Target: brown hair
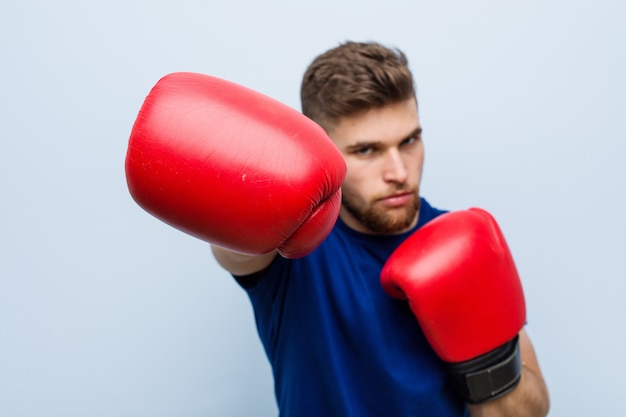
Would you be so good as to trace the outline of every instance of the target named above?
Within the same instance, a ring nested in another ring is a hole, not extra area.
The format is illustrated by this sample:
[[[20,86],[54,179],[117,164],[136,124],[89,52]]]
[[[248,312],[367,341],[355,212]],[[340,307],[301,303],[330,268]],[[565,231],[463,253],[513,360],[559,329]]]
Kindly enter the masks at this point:
[[[397,48],[389,48],[374,42],[353,42],[349,41],[325,52],[317,57],[309,66],[304,75],[301,87],[302,112],[327,130],[332,129],[341,117],[353,115],[371,108],[379,107],[415,97],[414,81],[405,54]]]

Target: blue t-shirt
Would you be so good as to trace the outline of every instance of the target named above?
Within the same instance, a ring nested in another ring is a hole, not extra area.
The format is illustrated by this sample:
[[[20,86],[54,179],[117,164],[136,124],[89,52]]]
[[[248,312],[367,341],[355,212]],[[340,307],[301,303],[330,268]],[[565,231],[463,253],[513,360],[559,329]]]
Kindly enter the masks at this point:
[[[383,290],[379,281],[380,270],[392,251],[416,229],[444,212],[433,208],[422,198],[418,224],[414,229],[404,234],[389,236],[375,236],[357,232],[339,220],[326,240],[311,254],[303,258],[289,260],[278,256],[257,284],[247,290],[253,306],[259,335],[273,370],[278,407],[282,417],[371,417],[375,416],[412,417],[447,417],[468,415],[465,404],[447,388],[443,364],[431,349],[406,302],[389,297]]]

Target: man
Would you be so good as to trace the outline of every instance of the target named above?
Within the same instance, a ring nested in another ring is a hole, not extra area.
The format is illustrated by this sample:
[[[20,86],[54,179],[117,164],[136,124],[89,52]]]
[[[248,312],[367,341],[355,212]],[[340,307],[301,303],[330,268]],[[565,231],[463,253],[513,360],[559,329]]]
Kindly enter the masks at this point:
[[[301,91],[303,113],[323,128],[341,154],[347,170],[341,186],[341,203],[338,219],[315,213],[325,211],[335,195],[324,187],[321,196],[306,190],[315,214],[305,219],[288,231],[269,221],[262,233],[242,225],[201,237],[210,242],[216,259],[248,293],[254,309],[259,334],[273,370],[276,396],[281,416],[546,416],[549,404],[546,387],[530,340],[524,329],[523,301],[520,296],[505,296],[503,327],[492,331],[472,324],[475,307],[467,308],[454,320],[472,316],[471,324],[453,330],[428,328],[429,318],[418,312],[420,305],[433,304],[437,314],[444,315],[453,307],[442,298],[427,295],[413,284],[436,269],[440,277],[427,280],[430,288],[446,286],[444,293],[453,292],[448,275],[462,275],[466,262],[475,263],[495,243],[507,252],[500,234],[483,246],[472,239],[470,246],[478,246],[477,255],[460,255],[449,249],[446,242],[468,234],[476,222],[472,214],[462,213],[458,224],[449,214],[430,205],[419,193],[424,157],[424,148],[413,79],[403,52],[374,43],[347,42],[317,57],[305,73]],[[245,201],[239,204],[235,223],[253,214],[259,200],[279,192],[275,188],[256,198],[247,198],[251,191],[240,191],[240,185],[249,183],[249,171],[235,174],[220,194],[225,195],[234,186]],[[504,284],[505,291],[517,285],[515,267],[506,263],[503,273],[484,272],[500,260],[486,254],[488,260],[479,265],[480,274],[489,275],[489,291]],[[286,235],[286,241],[305,242],[313,230],[325,230],[311,238],[310,247],[292,249],[289,244],[270,243],[272,250],[254,247],[249,242],[267,239],[267,234]],[[331,178],[343,169],[328,149],[328,161],[319,162]],[[431,261],[419,251],[434,243],[446,259]],[[230,151],[227,160],[244,159],[247,168],[252,156],[268,153],[260,149],[248,154],[247,148],[243,157]],[[480,348],[457,363],[453,351],[465,352],[475,338]],[[274,208],[280,212],[299,196],[298,188]],[[301,163],[291,163],[284,173],[290,183]],[[436,339],[447,332],[453,342],[444,347],[436,346]],[[409,271],[418,262],[429,262],[415,278]],[[483,342],[494,333],[507,333],[493,340],[508,341],[502,345]],[[480,237],[497,228],[488,215],[488,227],[477,232]],[[314,183],[336,181],[316,173]],[[219,178],[232,174],[227,167],[219,168]],[[420,238],[420,233],[438,227],[429,238]],[[461,272],[447,273],[449,264],[458,265]],[[409,299],[411,303],[391,297],[395,291]],[[485,383],[472,380],[475,374],[492,382]],[[278,157],[270,165],[283,166],[286,162]],[[197,224],[180,228],[194,233]],[[262,181],[255,181],[255,191],[264,186]],[[400,269],[400,278],[387,270]],[[409,255],[399,253],[407,243]],[[269,143],[271,134],[261,143],[273,148]],[[247,146],[259,146],[259,140],[249,142]],[[220,213],[199,215],[214,218]],[[302,151],[292,154],[299,159]],[[279,213],[276,218],[290,217]]]

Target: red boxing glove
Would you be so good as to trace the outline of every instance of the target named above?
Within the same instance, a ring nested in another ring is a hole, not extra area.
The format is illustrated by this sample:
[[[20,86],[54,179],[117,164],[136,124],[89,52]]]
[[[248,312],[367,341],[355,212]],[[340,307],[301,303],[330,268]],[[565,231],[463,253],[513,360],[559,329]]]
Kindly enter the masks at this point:
[[[523,291],[513,259],[500,229],[491,215],[479,208],[444,214],[426,224],[398,247],[387,261],[381,273],[381,282],[386,292],[392,296],[407,300],[427,339],[435,351],[447,364],[454,384],[467,402],[478,403],[497,398],[511,391],[518,384],[521,372],[521,362],[517,336],[525,323],[526,315]]]
[[[125,168],[129,190],[136,202],[148,212],[170,225],[205,241],[245,254],[262,254],[277,249],[281,255],[290,258],[304,256],[313,250],[329,233],[337,218],[340,206],[340,189],[346,169],[342,155],[321,127],[297,111],[271,98],[239,85],[206,75],[190,73],[173,73],[162,78],[153,88],[145,100],[133,127],[129,140]]]

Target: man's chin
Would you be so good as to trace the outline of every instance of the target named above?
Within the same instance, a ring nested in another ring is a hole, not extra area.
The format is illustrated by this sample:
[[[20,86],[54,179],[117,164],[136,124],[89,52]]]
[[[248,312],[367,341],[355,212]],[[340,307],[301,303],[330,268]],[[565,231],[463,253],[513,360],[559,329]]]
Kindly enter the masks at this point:
[[[400,219],[396,219],[389,222],[386,232],[388,234],[398,234],[403,233],[411,229],[417,224],[417,217],[419,216],[415,215],[411,217],[405,217]]]
[[[419,215],[420,201],[418,197],[417,200],[410,206],[389,212],[388,221],[387,233],[394,234],[404,233],[414,227],[417,223]]]
[[[377,216],[371,217],[366,223],[367,225],[373,232],[381,234],[399,234],[408,231],[417,223],[418,217],[418,211],[413,208],[407,209],[406,207],[402,209],[396,209],[382,213]]]

